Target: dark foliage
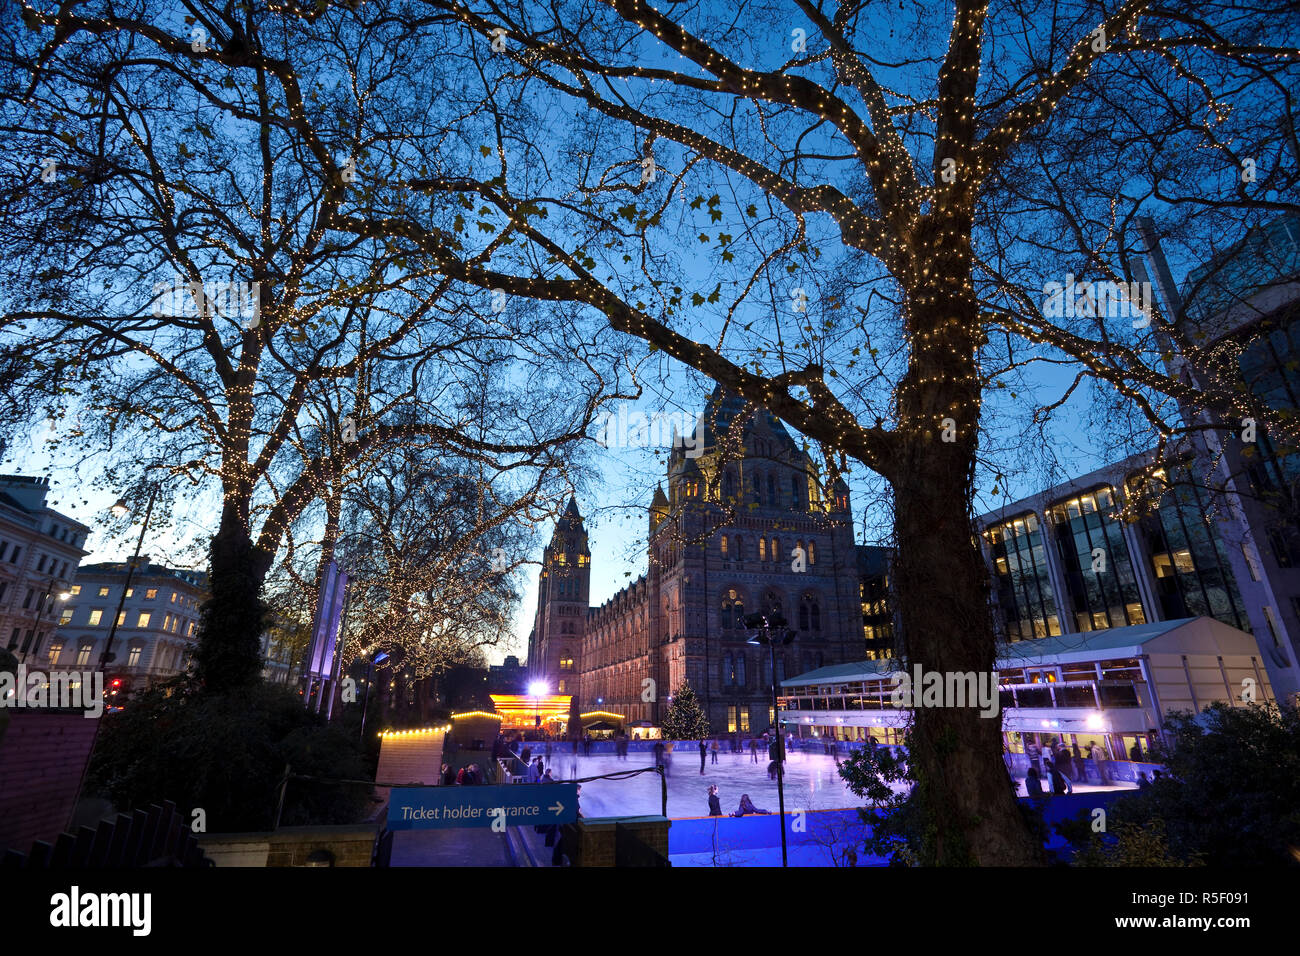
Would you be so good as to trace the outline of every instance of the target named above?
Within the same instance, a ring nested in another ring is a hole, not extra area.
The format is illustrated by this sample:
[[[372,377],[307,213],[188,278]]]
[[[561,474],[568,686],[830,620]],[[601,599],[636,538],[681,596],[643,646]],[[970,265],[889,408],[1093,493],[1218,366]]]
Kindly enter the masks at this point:
[[[227,694],[202,693],[178,680],[134,696],[122,712],[106,716],[89,772],[86,793],[104,795],[121,811],[173,799],[188,817],[194,809],[204,809],[209,832],[231,832],[272,828],[284,768],[290,764],[293,773],[335,778],[364,779],[370,776],[355,736],[304,710],[300,697],[286,688],[258,683]],[[361,821],[369,805],[369,787],[293,780],[288,788],[280,825],[333,824]]]
[[[1108,816],[1107,837],[1096,836],[1079,822],[1058,826],[1063,835],[1082,848],[1078,863],[1091,865],[1131,865],[1292,866],[1300,864],[1300,714],[1295,707],[1264,706],[1232,707],[1215,703],[1199,714],[1177,713],[1167,718],[1167,744],[1154,755],[1168,770],[1148,788],[1113,802]]]

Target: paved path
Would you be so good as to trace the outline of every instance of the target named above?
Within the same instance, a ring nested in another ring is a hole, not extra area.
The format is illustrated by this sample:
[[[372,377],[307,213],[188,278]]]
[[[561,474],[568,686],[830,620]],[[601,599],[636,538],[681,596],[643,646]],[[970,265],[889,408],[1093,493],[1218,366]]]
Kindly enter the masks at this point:
[[[390,866],[395,867],[427,866],[432,867],[511,867],[503,835],[494,833],[488,828],[451,829],[398,831],[394,833]]]

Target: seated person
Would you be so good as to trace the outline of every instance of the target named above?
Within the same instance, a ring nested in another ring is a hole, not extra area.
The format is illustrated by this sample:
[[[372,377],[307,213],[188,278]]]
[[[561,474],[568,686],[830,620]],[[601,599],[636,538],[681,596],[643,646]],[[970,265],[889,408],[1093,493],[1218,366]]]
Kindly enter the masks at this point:
[[[734,815],[737,817],[742,817],[748,814],[769,814],[769,810],[758,808],[753,804],[748,794],[743,794],[740,800],[739,807]]]

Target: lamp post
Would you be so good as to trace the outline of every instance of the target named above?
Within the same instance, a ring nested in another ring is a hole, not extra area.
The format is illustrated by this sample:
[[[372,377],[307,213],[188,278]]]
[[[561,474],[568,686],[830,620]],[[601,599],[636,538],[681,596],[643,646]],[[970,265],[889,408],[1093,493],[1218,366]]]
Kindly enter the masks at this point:
[[[786,621],[778,611],[765,614],[748,614],[744,620],[745,626],[755,631],[746,644],[768,647],[772,682],[773,728],[776,739],[776,760],[782,855],[782,867],[788,866],[786,827],[784,812],[783,768],[785,757],[783,736],[780,731],[778,705],[775,648],[779,642],[782,646],[789,645],[794,640],[795,632],[786,628]]]
[[[104,650],[100,658],[99,669],[105,672],[107,667],[114,659],[112,648],[119,620],[122,616],[127,593],[131,584],[155,502],[158,489],[157,484],[151,484],[148,503],[134,554],[127,568],[126,577],[117,610],[110,625],[110,629]],[[124,499],[119,499],[110,509],[116,517],[122,517],[130,511]]]
[[[363,746],[365,739],[365,727],[368,708],[368,699],[373,678],[375,665],[381,665],[390,658],[387,653],[381,652],[372,657],[368,666],[365,693],[363,700],[363,712],[361,723],[360,739]]]
[[[546,695],[549,689],[546,681],[532,681],[529,686],[529,692],[534,701],[535,719],[535,729],[540,729],[542,725],[540,711],[540,705],[539,698]]]

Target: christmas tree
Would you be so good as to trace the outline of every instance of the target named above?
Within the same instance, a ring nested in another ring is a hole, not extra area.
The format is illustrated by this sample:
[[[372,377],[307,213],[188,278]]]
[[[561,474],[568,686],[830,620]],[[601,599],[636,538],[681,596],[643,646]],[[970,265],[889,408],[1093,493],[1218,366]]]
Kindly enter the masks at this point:
[[[709,720],[700,705],[696,694],[687,682],[683,682],[676,691],[669,707],[663,718],[661,730],[664,738],[672,740],[689,740],[698,739],[708,736],[710,732]]]

